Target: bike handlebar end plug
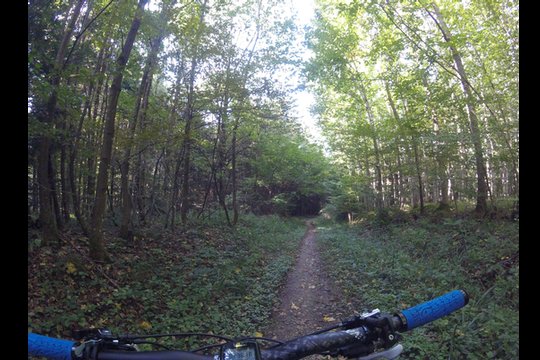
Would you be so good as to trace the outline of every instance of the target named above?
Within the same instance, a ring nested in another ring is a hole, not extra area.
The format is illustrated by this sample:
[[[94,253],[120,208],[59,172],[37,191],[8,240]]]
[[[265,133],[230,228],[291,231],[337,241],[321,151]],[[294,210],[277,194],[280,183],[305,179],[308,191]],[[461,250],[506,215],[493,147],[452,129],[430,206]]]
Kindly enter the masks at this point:
[[[464,299],[464,305],[467,305],[469,301],[470,298],[468,293],[464,290],[462,289],[458,290],[463,293]]]

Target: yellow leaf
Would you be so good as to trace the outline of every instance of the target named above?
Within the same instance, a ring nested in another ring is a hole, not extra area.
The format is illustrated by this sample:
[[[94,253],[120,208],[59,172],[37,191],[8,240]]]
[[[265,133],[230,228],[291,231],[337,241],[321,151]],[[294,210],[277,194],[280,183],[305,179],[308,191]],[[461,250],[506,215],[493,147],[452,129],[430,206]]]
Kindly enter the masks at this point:
[[[326,315],[323,317],[323,321],[328,322],[332,322],[336,321],[335,318],[334,318],[330,316]]]
[[[142,328],[146,330],[150,329],[152,326],[149,322],[145,321],[143,321],[138,325]]]
[[[66,271],[70,274],[76,273],[77,269],[73,263],[72,262],[68,262],[66,265]]]
[[[255,332],[255,337],[263,337],[264,336],[263,333],[259,332]]]
[[[300,308],[297,306],[293,303],[292,302],[291,307],[293,310],[297,310]]]
[[[233,271],[236,271],[234,272],[238,274],[242,271],[241,270],[240,268],[237,268]]]

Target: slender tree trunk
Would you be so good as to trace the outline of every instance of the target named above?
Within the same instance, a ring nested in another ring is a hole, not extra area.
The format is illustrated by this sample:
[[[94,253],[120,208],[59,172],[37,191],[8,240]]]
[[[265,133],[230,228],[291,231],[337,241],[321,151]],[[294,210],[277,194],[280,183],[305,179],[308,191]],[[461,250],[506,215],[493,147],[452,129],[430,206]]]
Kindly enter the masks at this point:
[[[42,228],[42,244],[47,245],[58,241],[57,226],[54,217],[53,211],[51,182],[50,163],[49,165],[52,141],[51,135],[47,132],[38,139],[38,176],[40,207],[40,221]],[[75,6],[74,10],[70,19],[66,26],[62,40],[57,53],[50,82],[51,86],[51,93],[46,104],[46,110],[45,115],[39,119],[50,130],[54,126],[56,115],[56,108],[58,97],[57,91],[61,80],[61,73],[63,69],[63,63],[67,46],[73,32],[75,24],[79,16],[81,8],[85,0],[79,0]]]
[[[97,162],[96,155],[101,136],[100,135],[103,130],[103,122],[101,121],[101,125],[98,131],[94,130],[90,132],[88,142],[92,150],[87,159],[87,175],[85,195],[85,211],[91,219],[91,213],[96,191],[96,172]],[[94,113],[92,121],[94,124],[98,122],[97,120],[98,116],[102,119],[106,116],[109,91],[109,79],[106,79],[104,86],[104,92],[100,106],[100,110]]]
[[[136,101],[134,115],[128,126],[128,138],[125,150],[120,164],[121,182],[122,210],[122,214],[119,232],[119,236],[122,238],[127,239],[131,231],[132,223],[131,225],[133,205],[131,191],[129,187],[129,173],[132,143],[134,139],[137,126],[137,123],[140,121],[141,105],[148,79],[150,69],[148,61],[143,74]]]
[[[153,39],[150,51],[148,56],[139,88],[133,116],[129,124],[128,140],[124,154],[120,165],[121,173],[122,214],[121,223],[119,231],[119,236],[126,239],[130,229],[130,221],[132,217],[132,207],[133,209],[131,194],[128,181],[129,173],[129,162],[131,155],[132,144],[135,134],[137,125],[141,120],[141,110],[143,98],[148,99],[153,70],[157,59],[157,55],[164,36],[164,29],[162,25],[159,31],[158,35]],[[160,24],[163,25],[166,21],[165,15],[167,10],[167,6],[163,5],[160,17]]]
[[[114,197],[115,191],[115,166],[110,166],[110,168],[111,168],[109,181],[110,181],[109,185],[107,188],[107,195],[109,207],[109,212],[111,216],[111,218],[114,224],[117,225],[115,217]],[[111,160],[111,164],[114,164],[114,161],[115,160]],[[113,159],[114,155],[110,156]]]
[[[171,191],[169,195],[169,205],[165,217],[164,227],[166,228],[170,226],[174,231],[176,211],[176,203],[179,191],[179,185],[178,180],[182,156],[183,156],[182,151],[176,151],[176,158],[174,155],[170,156],[171,161],[169,161],[174,168]],[[179,64],[176,69],[176,78],[174,90],[172,106],[169,113],[169,121],[171,127],[175,126],[176,116],[179,100],[181,96],[181,86],[184,75],[184,66],[183,59],[179,58]],[[164,183],[164,196],[166,197],[167,184],[168,180],[167,172],[171,168],[167,165]],[[179,53],[178,57],[180,57]]]
[[[170,214],[170,226],[173,231],[175,227],[176,214],[177,200],[179,195],[180,189],[179,178],[180,180],[180,170],[182,167],[182,160],[184,157],[183,152],[184,148],[182,148],[182,151],[178,151],[178,154],[176,158],[176,163],[174,175],[173,179],[173,186],[169,210]]]
[[[399,205],[401,209],[403,202],[403,172],[400,153],[401,153],[399,146],[399,142],[397,142],[396,146],[398,173],[396,177],[397,186],[396,186],[398,193]],[[393,114],[398,126],[398,129],[402,132],[401,120],[396,108],[391,94],[389,85],[386,80],[385,85],[388,100]]]
[[[217,140],[217,163],[215,173],[215,189],[219,203],[223,209],[229,227],[233,225],[230,219],[229,212],[226,202],[226,192],[225,179],[227,156],[227,151],[226,147],[227,139],[227,126],[229,119],[228,115],[229,101],[228,87],[226,86],[224,93],[222,102],[219,113]]]
[[[217,132],[215,137],[214,142],[211,159],[210,168],[210,174],[208,178],[207,185],[202,206],[197,216],[198,219],[205,210],[212,187],[217,185],[217,177],[216,170],[217,172],[216,157],[218,144],[219,140],[221,124],[221,116],[218,116]]]
[[[66,179],[66,150],[65,146],[62,146],[60,154],[60,184],[61,192],[62,210],[62,214],[64,222],[67,223],[70,221],[69,200],[69,194],[70,190],[68,188],[68,179]]]
[[[145,165],[142,153],[139,152],[135,166],[134,191],[134,197],[138,216],[137,219],[139,225],[143,225],[145,220],[144,218],[145,198]]]
[[[435,20],[445,40],[449,44],[455,64],[461,80],[463,90],[466,97],[471,137],[473,142],[476,165],[477,179],[477,189],[476,212],[482,215],[486,213],[487,209],[487,203],[488,193],[485,163],[478,119],[476,113],[473,96],[460,54],[452,42],[452,37],[436,3],[431,3],[435,16]]]
[[[55,163],[54,158],[52,158],[52,154],[50,154],[49,165],[49,178],[51,191],[51,195],[54,213],[56,221],[57,227],[60,230],[62,230],[64,226],[63,220],[62,218],[60,204],[58,198],[58,191],[56,182],[57,182],[56,176]],[[51,145],[51,149],[53,148]]]
[[[37,178],[37,165],[36,167],[37,160],[34,156],[32,160],[32,164],[33,162],[32,169],[32,195],[31,208],[33,213],[37,213],[39,210],[39,188]]]
[[[188,210],[190,205],[189,194],[189,182],[191,161],[191,128],[193,117],[193,109],[190,109],[186,118],[186,123],[184,131],[184,150],[183,169],[182,176],[181,199],[181,206],[180,210],[181,220],[183,224],[187,224],[187,218]]]
[[[376,198],[376,207],[378,211],[382,210],[383,206],[383,196],[382,177],[380,155],[379,147],[377,138],[376,133],[374,117],[370,104],[368,100],[366,92],[364,87],[360,80],[359,82],[361,93],[367,113],[369,122],[371,129],[373,143],[375,154],[376,186],[377,193]]]
[[[112,145],[114,138],[115,122],[115,118],[124,70],[134,43],[140,24],[144,6],[148,0],[139,0],[136,14],[127,37],[121,53],[117,60],[116,66],[114,70],[114,76],[109,95],[109,100],[105,123],[103,142],[97,182],[96,197],[91,220],[92,227],[90,237],[90,255],[93,260],[100,261],[105,261],[110,259],[106,252],[102,232],[103,222],[103,218],[106,202],[108,170],[111,161]]]
[[[194,51],[191,63],[189,89],[184,118],[186,122],[184,130],[184,152],[183,179],[181,193],[181,219],[183,224],[187,224],[187,216],[190,205],[190,187],[189,183],[191,162],[192,130],[194,115],[195,87],[195,81],[198,62],[198,51],[196,51],[198,47],[205,15],[207,1],[206,0],[202,3],[197,33],[193,47]]]
[[[440,127],[439,120],[434,110],[426,107],[425,111],[431,113],[431,117],[433,124],[433,129],[435,137],[434,152],[437,165],[437,177],[440,193],[439,209],[449,209],[448,186],[448,177],[446,171],[447,165],[445,160],[446,152],[446,146],[443,141],[440,134]],[[428,100],[431,100],[431,94],[429,90],[429,85],[426,76],[422,76],[423,84],[425,88]]]
[[[81,205],[79,193],[76,181],[75,163],[78,155],[79,146],[81,138],[84,121],[87,115],[90,117],[92,108],[91,107],[93,98],[97,98],[94,102],[96,108],[98,105],[99,90],[100,84],[95,92],[94,90],[94,79],[99,73],[103,65],[104,61],[105,48],[102,48],[99,53],[93,75],[88,88],[87,95],[83,108],[83,111],[76,130],[74,134],[74,140],[71,148],[68,165],[68,170],[73,208],[75,216],[84,234],[88,237],[89,233],[88,226],[81,212]]]
[[[165,153],[165,148],[163,148],[158,157],[155,164],[152,179],[152,185],[150,188],[149,204],[146,216],[150,215],[153,219],[155,213],[161,213],[162,209],[156,207],[156,194],[158,186],[157,184],[158,182],[159,168],[162,162],[162,159]]]
[[[232,166],[232,198],[233,216],[232,225],[234,226],[238,223],[239,213],[237,201],[237,163],[236,159],[237,155],[236,152],[237,152],[236,148],[237,142],[237,133],[239,124],[239,120],[236,118],[233,126],[232,133],[232,155],[231,153],[232,159],[231,158]]]
[[[421,171],[420,167],[420,163],[418,149],[418,141],[416,137],[412,135],[413,148],[416,173],[418,184],[418,191],[420,206],[420,213],[424,213],[424,188],[423,184]]]

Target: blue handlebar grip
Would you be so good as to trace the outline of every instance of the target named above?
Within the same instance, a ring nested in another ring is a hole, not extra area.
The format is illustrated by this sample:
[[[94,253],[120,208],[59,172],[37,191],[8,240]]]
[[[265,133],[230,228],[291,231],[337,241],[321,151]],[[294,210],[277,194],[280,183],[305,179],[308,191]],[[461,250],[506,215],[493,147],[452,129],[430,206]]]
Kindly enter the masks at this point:
[[[75,342],[66,340],[58,339],[32,333],[28,333],[28,354],[34,356],[40,356],[55,360],[71,360],[72,347],[74,346]]]
[[[410,330],[443,317],[461,308],[467,304],[469,299],[468,294],[462,290],[454,290],[444,295],[402,311],[401,313],[406,320],[406,330]]]

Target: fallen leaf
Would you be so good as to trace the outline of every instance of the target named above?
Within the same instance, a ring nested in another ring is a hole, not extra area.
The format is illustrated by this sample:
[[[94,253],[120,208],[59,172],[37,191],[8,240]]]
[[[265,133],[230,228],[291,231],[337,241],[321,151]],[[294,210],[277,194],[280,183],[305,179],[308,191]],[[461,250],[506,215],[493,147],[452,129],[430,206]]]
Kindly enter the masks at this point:
[[[66,271],[70,274],[76,273],[77,269],[73,263],[72,262],[68,262],[66,265]]]
[[[138,325],[142,328],[146,330],[150,329],[152,326],[149,322],[145,321],[143,321]]]
[[[323,321],[328,322],[332,322],[336,321],[333,317],[326,315],[323,317]]]

